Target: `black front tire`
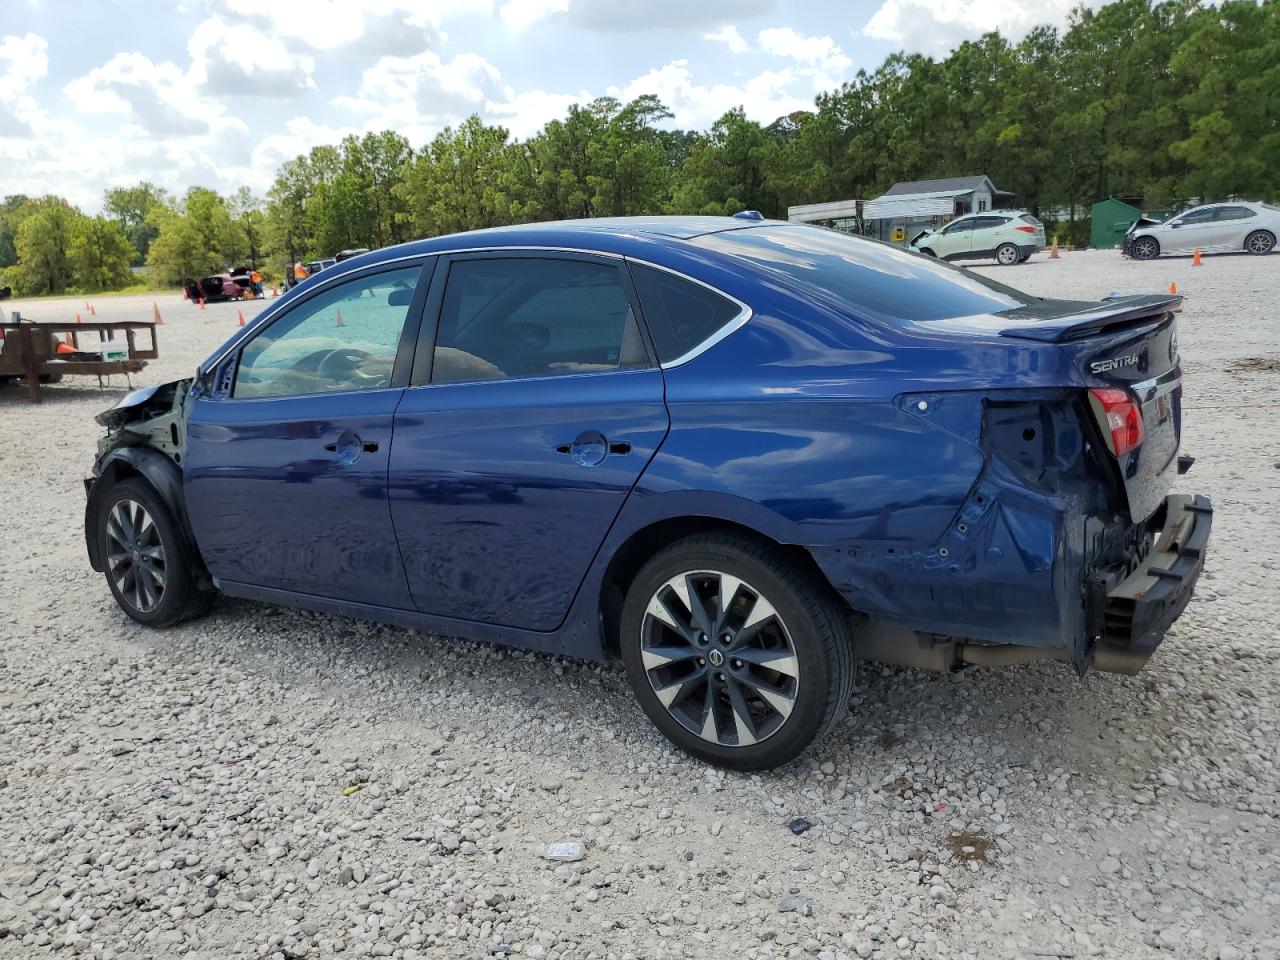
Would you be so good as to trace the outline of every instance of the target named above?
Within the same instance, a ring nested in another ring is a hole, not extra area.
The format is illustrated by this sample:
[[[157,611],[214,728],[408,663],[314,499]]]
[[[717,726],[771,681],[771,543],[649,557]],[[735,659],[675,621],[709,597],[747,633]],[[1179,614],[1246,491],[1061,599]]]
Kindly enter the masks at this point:
[[[620,627],[621,651],[628,679],[644,711],[663,734],[683,751],[712,765],[743,771],[770,769],[792,761],[827,734],[846,711],[855,675],[849,612],[823,581],[801,568],[772,545],[740,535],[708,533],[683,538],[654,555],[634,578],[623,605]],[[677,617],[688,609],[672,599],[671,584],[681,582],[714,626],[709,640],[697,629],[698,615],[684,617],[694,636],[671,647],[651,643],[655,626],[665,638],[679,638],[651,613],[660,602],[670,614],[674,602]],[[657,690],[697,683],[681,701],[663,702]],[[762,599],[777,615],[752,631],[749,625]],[[678,668],[654,653],[678,649],[684,673],[662,674]],[[720,653],[721,630],[738,635]],[[750,713],[749,734],[739,722],[740,708]],[[718,599],[728,593],[727,611],[721,620]],[[706,578],[723,574],[717,589]],[[786,715],[771,705],[786,702]],[[707,654],[705,665],[695,654]]]
[[[114,485],[104,498],[97,522],[97,530],[108,586],[121,609],[135,621],[151,627],[166,627],[207,612],[215,595],[199,588],[193,570],[197,562],[167,503],[141,478],[131,477]]]
[[[1157,258],[1161,253],[1159,241],[1152,237],[1138,237],[1133,241],[1131,249],[1133,259],[1143,261]]]

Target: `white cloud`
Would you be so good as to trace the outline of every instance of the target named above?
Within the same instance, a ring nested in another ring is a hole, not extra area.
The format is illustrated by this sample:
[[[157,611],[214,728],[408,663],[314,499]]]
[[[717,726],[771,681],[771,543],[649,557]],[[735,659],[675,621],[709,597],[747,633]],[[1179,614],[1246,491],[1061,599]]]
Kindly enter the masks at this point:
[[[21,37],[12,35],[0,38],[0,137],[29,135],[32,129],[25,117],[36,111],[36,102],[29,92],[38,80],[44,77],[48,71],[47,41],[32,32]]]
[[[792,59],[799,64],[803,73],[811,78],[815,91],[826,90],[840,83],[852,66],[852,61],[830,36],[805,36],[788,27],[763,29],[758,33],[757,42],[759,49],[770,55]]]
[[[575,26],[606,33],[628,33],[653,32],[684,33],[710,30],[726,24],[740,24],[771,12],[775,5],[774,0],[573,0],[567,19]]]
[[[722,43],[728,48],[731,53],[738,54],[749,52],[751,48],[741,35],[736,27],[732,25],[725,25],[717,30],[705,33],[703,38],[710,41]]]
[[[509,0],[501,8],[501,16],[509,28],[518,32],[526,29],[535,23],[554,15],[568,12],[570,5],[569,0]]]
[[[656,94],[672,111],[674,125],[683,128],[704,129],[730,109],[742,105],[750,118],[766,124],[783,115],[813,106],[810,100],[796,96],[792,91],[797,79],[797,73],[790,69],[762,72],[750,78],[742,85],[722,84],[702,85],[695,82],[687,60],[679,59],[650,71],[621,87],[609,87],[609,94],[624,100],[630,100],[647,93]]]
[[[300,45],[318,51],[349,49],[375,54],[407,55],[438,45],[443,36],[440,26],[450,19],[467,15],[492,16],[495,0],[333,0],[228,0],[219,0],[229,18],[256,27],[292,47]]]
[[[862,29],[861,35],[900,45],[912,52],[944,55],[964,41],[998,30],[1006,38],[1016,42],[1036,26],[1047,23],[1061,25],[1081,0],[1029,0],[1012,4],[998,0],[885,0]],[[1085,6],[1094,7],[1101,5],[1102,0],[1085,0]]]
[[[575,94],[563,94],[538,90],[524,91],[517,93],[507,86],[504,90],[504,99],[485,102],[485,112],[488,117],[506,127],[514,138],[526,139],[534,135],[550,120],[564,117],[572,105],[590,102],[593,98],[586,90]]]
[[[286,97],[315,87],[314,74],[315,63],[313,57],[291,54],[280,40],[243,23],[229,25],[216,16],[198,24],[188,41],[187,48],[192,60],[189,75],[191,85],[201,87],[212,96]]]
[[[81,113],[91,115],[102,113],[120,113],[135,121],[145,134],[157,136],[207,133],[224,112],[218,108],[200,107],[196,91],[185,71],[170,61],[155,63],[140,52],[117,53],[105,63],[66,85],[64,91]],[[242,121],[230,120],[243,126]]]
[[[473,112],[483,112],[488,101],[506,99],[499,70],[474,52],[461,54],[447,61],[434,51],[427,51],[408,57],[383,57],[372,67],[365,70],[355,96],[338,96],[333,105],[367,116],[366,127],[372,129],[394,128],[415,142],[425,141],[442,127],[459,121]]]

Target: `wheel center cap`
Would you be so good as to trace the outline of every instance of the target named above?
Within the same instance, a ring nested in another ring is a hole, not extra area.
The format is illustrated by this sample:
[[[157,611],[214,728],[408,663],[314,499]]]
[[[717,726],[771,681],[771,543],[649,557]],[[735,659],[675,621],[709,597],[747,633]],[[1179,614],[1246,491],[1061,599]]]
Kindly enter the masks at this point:
[[[711,664],[716,667],[719,667],[723,665],[725,661],[725,657],[721,651],[717,649],[712,649],[708,654],[708,658]]]

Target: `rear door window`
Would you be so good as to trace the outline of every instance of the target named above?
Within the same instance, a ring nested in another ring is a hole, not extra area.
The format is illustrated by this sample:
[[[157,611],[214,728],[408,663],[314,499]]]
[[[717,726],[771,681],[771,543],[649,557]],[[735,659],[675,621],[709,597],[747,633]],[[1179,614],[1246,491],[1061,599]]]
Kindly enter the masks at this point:
[[[854,312],[885,321],[927,321],[1006,311],[1041,301],[978,274],[891,245],[814,226],[786,224],[756,227],[703,235],[689,241],[694,245],[737,258],[761,270],[766,278],[777,277],[814,292]]]
[[[1226,206],[1217,209],[1216,221],[1228,221],[1249,219],[1256,216],[1255,212],[1247,207],[1239,206]]]
[[[457,260],[449,268],[433,355],[431,382],[440,383],[557,376],[641,367],[652,365],[618,265],[590,261],[540,258],[485,258]]]
[[[670,364],[692,353],[721,331],[747,313],[743,305],[691,280],[660,269],[638,264],[631,264],[632,277],[640,297],[645,319],[659,359],[663,364]]]

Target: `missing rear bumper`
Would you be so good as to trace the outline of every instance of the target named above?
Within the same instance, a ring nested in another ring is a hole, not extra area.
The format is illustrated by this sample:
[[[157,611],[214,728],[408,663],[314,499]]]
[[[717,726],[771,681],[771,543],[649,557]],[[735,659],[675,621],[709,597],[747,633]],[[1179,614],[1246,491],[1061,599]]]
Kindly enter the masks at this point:
[[[1107,593],[1095,634],[1098,638],[1092,650],[1091,665],[1095,670],[1128,674],[1138,673],[1163,639],[1167,630],[1189,603],[1202,570],[1212,524],[1213,508],[1208,498],[1200,495],[1173,495],[1166,499],[1164,524],[1157,542],[1140,565],[1123,581]]]

